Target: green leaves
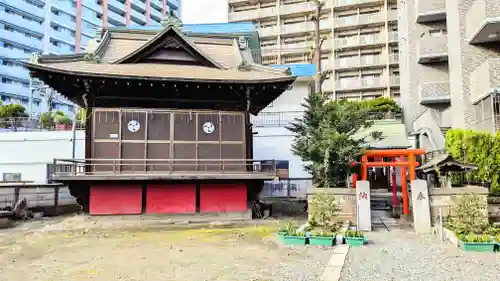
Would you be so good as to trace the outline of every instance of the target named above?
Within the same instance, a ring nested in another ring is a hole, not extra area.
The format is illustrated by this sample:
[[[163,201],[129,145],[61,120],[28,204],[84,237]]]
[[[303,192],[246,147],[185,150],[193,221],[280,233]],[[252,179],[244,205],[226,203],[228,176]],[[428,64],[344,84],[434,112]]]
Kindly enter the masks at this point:
[[[297,119],[287,128],[296,135],[292,147],[293,153],[301,158],[305,163],[305,169],[312,175],[314,183],[319,187],[342,186],[350,171],[349,163],[354,160],[358,160],[365,150],[367,145],[366,138],[356,136],[356,133],[373,125],[373,113],[387,112],[387,110],[397,106],[394,101],[383,98],[376,99],[371,101],[356,101],[338,100],[330,101],[324,94],[316,93],[308,96],[303,104],[305,110],[303,118]],[[383,137],[381,132],[372,132],[371,135],[375,140]]]
[[[458,160],[478,165],[478,169],[467,173],[468,180],[479,182],[490,185],[490,194],[494,196],[500,196],[500,133],[493,135],[489,133],[469,130],[455,129],[447,131],[446,138],[446,149],[448,153]]]

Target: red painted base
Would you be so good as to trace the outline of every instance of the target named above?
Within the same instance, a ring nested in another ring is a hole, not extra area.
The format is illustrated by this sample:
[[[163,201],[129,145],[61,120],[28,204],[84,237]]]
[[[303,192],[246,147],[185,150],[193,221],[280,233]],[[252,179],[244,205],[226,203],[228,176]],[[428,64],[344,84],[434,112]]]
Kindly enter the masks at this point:
[[[95,185],[90,187],[90,205],[89,207],[91,215],[109,215],[132,214],[141,214],[142,210],[142,185]]]
[[[247,202],[247,187],[243,184],[205,184],[200,186],[200,212],[211,212],[215,213],[236,212],[244,212],[248,211]]]
[[[187,184],[172,185],[160,184],[153,185],[147,185],[146,213],[155,214],[164,214],[187,213],[192,213],[196,212],[196,186]]]

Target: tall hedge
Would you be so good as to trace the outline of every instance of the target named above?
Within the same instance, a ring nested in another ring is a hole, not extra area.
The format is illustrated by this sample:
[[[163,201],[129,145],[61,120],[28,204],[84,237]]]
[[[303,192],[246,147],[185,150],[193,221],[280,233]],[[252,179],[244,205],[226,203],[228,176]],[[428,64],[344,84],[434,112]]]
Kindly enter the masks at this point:
[[[446,149],[455,159],[470,163],[476,164],[478,169],[467,174],[469,180],[483,183],[490,186],[490,194],[496,196],[500,196],[500,133],[493,135],[489,133],[470,130],[456,129],[452,129],[447,132],[446,137]]]

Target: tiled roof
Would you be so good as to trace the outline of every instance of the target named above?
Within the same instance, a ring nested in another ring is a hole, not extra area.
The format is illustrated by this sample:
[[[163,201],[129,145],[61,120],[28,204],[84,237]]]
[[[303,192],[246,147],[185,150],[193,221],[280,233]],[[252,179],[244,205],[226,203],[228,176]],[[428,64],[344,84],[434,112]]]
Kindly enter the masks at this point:
[[[406,129],[405,125],[399,120],[387,119],[382,120],[376,120],[373,125],[369,128],[361,131],[357,133],[357,137],[367,137],[366,140],[368,142],[369,148],[374,149],[408,148],[411,147],[407,136]],[[371,132],[377,132],[377,131],[382,133],[382,140],[375,140],[370,137]]]
[[[90,51],[94,57],[98,57],[100,61],[86,59],[81,55],[67,56],[41,56],[38,61],[27,63],[28,68],[37,69],[43,69],[54,72],[63,73],[72,73],[76,75],[97,76],[112,76],[134,78],[145,78],[165,80],[196,80],[230,82],[244,82],[251,83],[279,81],[284,82],[288,80],[293,83],[294,78],[285,70],[262,66],[253,65],[252,57],[247,55],[247,50],[241,50],[234,39],[202,37],[188,37],[172,26],[168,26],[160,32],[126,30],[104,31],[97,45],[92,43]],[[149,53],[161,47],[160,42],[169,36],[173,36],[183,42],[184,46],[191,53],[205,61],[204,66],[200,66],[144,62],[136,61],[144,54]]]

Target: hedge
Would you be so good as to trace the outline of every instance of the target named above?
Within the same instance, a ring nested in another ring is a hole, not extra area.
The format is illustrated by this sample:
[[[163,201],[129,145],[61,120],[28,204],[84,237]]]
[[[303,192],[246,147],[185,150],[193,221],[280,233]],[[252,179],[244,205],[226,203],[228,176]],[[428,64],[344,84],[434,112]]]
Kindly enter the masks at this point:
[[[468,163],[472,163],[477,165],[479,169],[467,173],[467,178],[471,181],[478,182],[490,186],[490,194],[496,196],[500,196],[500,132],[493,136],[491,133],[459,129],[452,129],[447,132],[446,137],[446,151],[456,159]]]

